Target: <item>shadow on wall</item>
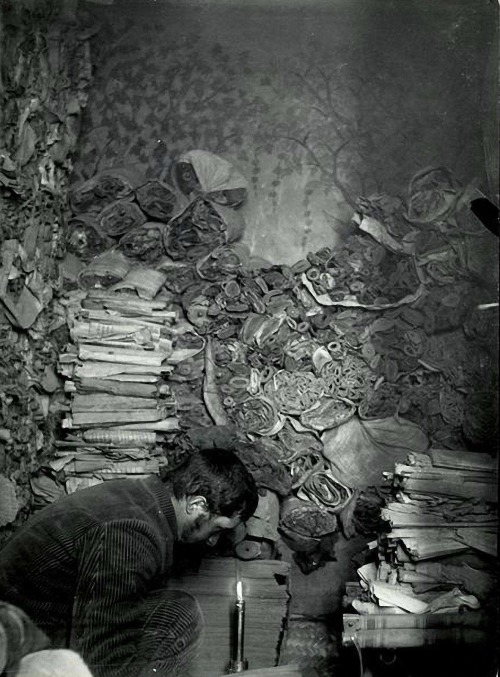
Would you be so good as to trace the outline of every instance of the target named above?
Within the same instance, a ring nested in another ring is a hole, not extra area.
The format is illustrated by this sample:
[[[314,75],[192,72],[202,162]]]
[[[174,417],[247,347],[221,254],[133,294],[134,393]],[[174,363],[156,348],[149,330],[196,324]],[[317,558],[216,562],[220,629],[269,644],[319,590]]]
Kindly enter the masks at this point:
[[[326,245],[334,245],[347,230],[358,196],[387,191],[400,192],[416,169],[433,164],[447,164],[457,171],[465,159],[466,172],[483,171],[479,122],[470,113],[477,84],[458,70],[460,58],[443,49],[440,32],[450,28],[442,19],[434,34],[402,53],[399,60],[394,57],[404,36],[385,28],[388,40],[383,45],[381,29],[369,17],[340,11],[312,13],[305,22],[303,12],[267,12],[216,11],[206,14],[206,28],[201,35],[191,32],[200,26],[188,12],[158,10],[158,15],[138,17],[108,13],[106,45],[97,34],[95,46],[98,66],[75,169],[76,176],[84,179],[111,165],[133,164],[149,176],[168,180],[173,160],[180,154],[194,148],[209,150],[231,161],[251,182],[250,198],[244,208],[246,224],[245,240],[254,254],[274,262],[291,263]],[[373,30],[371,48],[367,49],[369,30]],[[456,32],[463,26],[446,40],[456,46]],[[480,59],[468,69],[482,67]],[[434,50],[436,59],[429,59],[429,50]]]

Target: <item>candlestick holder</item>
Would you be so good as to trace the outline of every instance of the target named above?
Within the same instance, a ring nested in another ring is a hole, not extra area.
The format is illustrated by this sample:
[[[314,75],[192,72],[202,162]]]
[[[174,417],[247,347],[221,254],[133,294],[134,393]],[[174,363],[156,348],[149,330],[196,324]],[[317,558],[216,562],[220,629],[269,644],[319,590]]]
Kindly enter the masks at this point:
[[[248,660],[244,659],[245,660],[233,660],[230,662],[228,674],[240,673],[248,670]]]
[[[229,666],[229,674],[244,672],[248,669],[248,661],[243,658],[244,654],[244,637],[245,615],[245,601],[243,598],[242,583],[238,580],[237,587],[236,616],[237,623],[236,628],[236,654],[235,659],[231,660]]]

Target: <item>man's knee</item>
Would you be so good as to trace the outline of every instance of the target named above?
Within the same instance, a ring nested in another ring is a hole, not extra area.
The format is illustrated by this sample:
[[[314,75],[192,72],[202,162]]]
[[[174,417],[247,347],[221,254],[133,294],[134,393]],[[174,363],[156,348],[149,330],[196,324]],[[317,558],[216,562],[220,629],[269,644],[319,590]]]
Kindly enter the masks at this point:
[[[170,605],[177,611],[180,622],[190,626],[201,626],[203,623],[203,615],[199,604],[196,598],[190,594],[186,592],[178,590],[167,590],[163,601],[166,605]]]
[[[148,626],[164,627],[174,631],[176,635],[183,634],[188,638],[193,638],[199,634],[203,627],[203,615],[199,604],[195,597],[184,591],[167,589],[155,593],[154,598],[150,600],[149,604],[151,612],[148,622]]]
[[[160,590],[150,596],[147,603],[149,614],[142,635],[139,651],[140,656],[150,667],[154,665],[159,674],[188,674],[186,670],[177,673],[174,668],[191,664],[198,652],[203,638],[203,616],[198,601],[191,595],[182,591],[174,590]]]

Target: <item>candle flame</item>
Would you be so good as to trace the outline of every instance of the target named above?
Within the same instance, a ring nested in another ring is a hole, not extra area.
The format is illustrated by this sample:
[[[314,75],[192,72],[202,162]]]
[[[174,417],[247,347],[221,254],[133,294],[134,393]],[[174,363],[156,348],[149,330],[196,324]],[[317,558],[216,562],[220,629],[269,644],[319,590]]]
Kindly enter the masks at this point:
[[[242,584],[241,580],[238,580],[237,583],[236,587],[237,597],[238,601],[243,601],[243,593]]]

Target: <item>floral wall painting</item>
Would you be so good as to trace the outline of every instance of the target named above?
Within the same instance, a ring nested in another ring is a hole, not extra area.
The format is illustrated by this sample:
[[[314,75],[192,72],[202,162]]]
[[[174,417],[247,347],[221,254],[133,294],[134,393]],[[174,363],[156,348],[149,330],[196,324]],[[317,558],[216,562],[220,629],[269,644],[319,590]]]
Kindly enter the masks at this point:
[[[269,34],[260,40],[258,30],[238,14],[225,13],[221,21],[212,23],[219,30],[195,32],[188,12],[180,18],[161,13],[154,22],[135,13],[134,18],[113,16],[106,42],[97,33],[94,48],[97,64],[90,105],[87,109],[74,180],[86,178],[111,165],[133,165],[150,178],[168,179],[174,158],[191,149],[209,150],[234,163],[250,184],[251,190],[243,211],[246,223],[245,240],[254,254],[273,262],[292,263],[310,251],[339,242],[348,228],[358,197],[389,192],[404,192],[411,176],[426,165],[446,165],[456,170],[476,171],[479,165],[480,125],[471,107],[478,100],[481,78],[464,77],[460,70],[460,53],[451,64],[444,45],[453,38],[453,49],[472,47],[462,36],[446,34],[439,44],[439,21],[435,36],[403,53],[388,41],[370,45],[329,15],[310,14],[304,39],[296,46],[286,33],[283,15],[271,13],[266,17]],[[480,59],[468,70],[482,68]],[[330,31],[320,26],[330,20]],[[453,106],[460,97],[462,110]]]

